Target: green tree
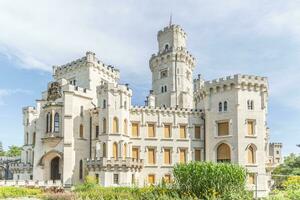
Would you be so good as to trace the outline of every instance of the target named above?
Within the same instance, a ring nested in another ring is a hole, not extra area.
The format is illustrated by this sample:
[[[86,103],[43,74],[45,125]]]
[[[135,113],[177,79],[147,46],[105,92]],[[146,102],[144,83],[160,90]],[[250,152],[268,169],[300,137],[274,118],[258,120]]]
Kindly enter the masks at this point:
[[[2,142],[0,142],[0,156],[5,156],[5,151],[3,149]]]
[[[13,157],[22,155],[21,154],[21,152],[22,148],[15,145],[11,145],[13,146],[9,146],[9,148],[7,152],[6,151],[6,156]]]

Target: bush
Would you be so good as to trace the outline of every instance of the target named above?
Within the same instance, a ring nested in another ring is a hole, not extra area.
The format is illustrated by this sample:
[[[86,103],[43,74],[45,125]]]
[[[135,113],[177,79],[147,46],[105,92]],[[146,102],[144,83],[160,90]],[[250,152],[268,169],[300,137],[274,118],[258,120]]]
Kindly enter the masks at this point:
[[[175,180],[175,189],[179,190],[182,194],[193,194],[197,197],[201,199],[251,199],[250,194],[245,191],[246,177],[246,171],[244,168],[234,164],[221,163],[201,162],[192,162],[188,164],[179,164],[175,166],[173,172]]]
[[[293,176],[288,178],[287,179],[287,180],[282,183],[282,189],[273,191],[269,198],[271,200],[282,200],[280,199],[289,200],[293,200],[300,199],[300,177]]]
[[[0,187],[0,199],[4,198],[15,197],[28,197],[40,195],[42,194],[42,190],[41,189],[31,188],[12,187],[11,187]]]

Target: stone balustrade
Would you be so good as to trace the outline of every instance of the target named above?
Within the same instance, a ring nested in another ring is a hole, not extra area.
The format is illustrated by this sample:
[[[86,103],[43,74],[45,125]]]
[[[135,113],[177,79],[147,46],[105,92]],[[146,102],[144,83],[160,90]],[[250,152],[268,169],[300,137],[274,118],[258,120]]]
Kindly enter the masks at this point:
[[[142,169],[143,167],[143,160],[141,159],[127,158],[125,159],[121,158],[117,159],[111,158],[96,158],[94,159],[87,159],[86,162],[87,167],[91,169],[92,168],[104,168],[111,167],[111,168],[115,167],[122,168],[122,167],[129,168],[134,169],[132,168],[138,169]]]
[[[25,180],[0,180],[0,187],[5,186],[11,186],[28,187],[62,187],[63,185],[61,180],[53,180],[43,181]]]

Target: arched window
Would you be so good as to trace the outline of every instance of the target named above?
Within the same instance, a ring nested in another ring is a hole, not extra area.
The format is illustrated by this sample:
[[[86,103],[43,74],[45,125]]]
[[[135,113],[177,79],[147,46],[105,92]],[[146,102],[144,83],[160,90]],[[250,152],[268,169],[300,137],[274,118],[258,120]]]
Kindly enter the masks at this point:
[[[123,130],[126,135],[128,135],[128,126],[127,119],[124,119],[124,123],[123,126],[124,126],[123,129],[125,130]]]
[[[35,145],[36,139],[36,132],[34,132],[33,135],[32,141],[32,145]]]
[[[164,86],[162,86],[161,89],[161,93],[164,93]]]
[[[103,147],[102,151],[103,155],[101,156],[106,157],[107,156],[106,151],[106,143],[103,143]]]
[[[119,132],[118,119],[119,118],[115,117],[113,119],[113,133],[118,133]]]
[[[79,135],[80,138],[83,138],[84,134],[84,131],[83,126],[84,125],[80,124]]]
[[[222,112],[222,102],[219,102],[219,112]]]
[[[227,111],[227,101],[224,101],[224,111]]]
[[[167,86],[164,86],[164,91],[167,92]]]
[[[83,162],[84,161],[80,160],[79,165],[79,179],[82,180],[83,178]]]
[[[219,145],[217,149],[217,162],[230,162],[231,160],[231,151],[229,145],[228,145],[224,143],[223,143]]]
[[[252,145],[250,145],[247,150],[248,159],[248,163],[251,164],[255,164],[256,163],[255,152],[255,147]]]
[[[106,133],[106,118],[103,118],[103,131],[102,129],[103,133]]]
[[[118,145],[115,141],[115,143],[113,143],[113,157],[116,161],[118,158]]]
[[[55,113],[54,120],[54,132],[57,132],[55,133],[59,132],[59,114],[57,113]]]
[[[123,147],[123,159],[126,159],[127,155],[127,144],[125,143]]]

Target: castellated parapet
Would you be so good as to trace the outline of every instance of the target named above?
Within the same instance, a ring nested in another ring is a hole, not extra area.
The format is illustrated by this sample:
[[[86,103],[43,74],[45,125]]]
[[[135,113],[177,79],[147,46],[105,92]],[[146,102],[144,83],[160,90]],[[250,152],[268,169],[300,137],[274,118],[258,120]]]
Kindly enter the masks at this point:
[[[57,66],[53,66],[53,74],[54,78],[60,78],[67,73],[71,72],[83,67],[92,67],[100,71],[104,74],[110,77],[116,81],[118,81],[120,77],[120,74],[119,69],[111,65],[107,65],[98,59],[96,57],[95,53],[88,51],[85,56],[81,58],[63,65]]]
[[[255,91],[268,92],[268,81],[266,77],[247,75],[235,74],[237,75],[232,76],[228,76],[224,78],[215,79],[210,81],[205,81],[203,87],[199,88],[197,88],[201,90],[195,92],[199,93],[204,96],[211,93],[216,93],[228,90],[234,89],[238,89],[251,91]]]
[[[159,37],[163,34],[167,32],[172,32],[180,35],[186,39],[187,39],[187,35],[186,33],[180,25],[176,25],[174,24],[170,26],[168,26],[158,32],[158,37]]]

